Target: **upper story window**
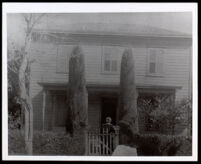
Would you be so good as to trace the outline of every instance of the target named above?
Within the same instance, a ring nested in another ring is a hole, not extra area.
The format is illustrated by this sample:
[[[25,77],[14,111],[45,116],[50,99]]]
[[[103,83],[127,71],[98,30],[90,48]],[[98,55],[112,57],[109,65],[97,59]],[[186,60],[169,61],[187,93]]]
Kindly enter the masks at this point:
[[[114,74],[119,73],[120,69],[120,66],[121,56],[123,52],[123,48],[119,47],[111,46],[105,46],[103,47],[102,60],[102,71],[103,73],[107,73]]]
[[[59,73],[68,73],[69,66],[68,62],[69,64],[69,58],[72,52],[73,48],[73,46],[71,45],[58,45],[57,50],[56,66],[56,72]]]
[[[163,69],[164,65],[164,50],[159,48],[149,48],[148,51],[148,58],[147,62],[148,60],[147,67],[147,74],[149,75],[158,76],[162,76],[164,72],[164,67]]]

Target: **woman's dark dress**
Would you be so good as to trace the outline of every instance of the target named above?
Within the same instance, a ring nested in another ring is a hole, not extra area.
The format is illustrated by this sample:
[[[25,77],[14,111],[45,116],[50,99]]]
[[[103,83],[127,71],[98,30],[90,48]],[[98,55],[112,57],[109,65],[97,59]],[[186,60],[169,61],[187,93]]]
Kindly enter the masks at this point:
[[[115,130],[112,124],[106,123],[107,124],[103,124],[103,128],[101,129],[105,129],[101,132],[104,134],[115,134]],[[114,147],[113,142],[113,138],[114,140],[113,136],[111,140],[110,139],[110,135],[105,135],[104,138],[104,142],[105,146],[107,141],[108,145],[108,146],[110,150],[113,150]]]

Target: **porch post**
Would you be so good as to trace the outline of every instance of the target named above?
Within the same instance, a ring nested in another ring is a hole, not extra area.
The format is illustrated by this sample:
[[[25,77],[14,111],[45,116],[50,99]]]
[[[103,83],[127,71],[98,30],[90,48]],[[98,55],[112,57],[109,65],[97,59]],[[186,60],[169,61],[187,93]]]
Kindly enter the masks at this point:
[[[115,132],[115,141],[114,150],[119,144],[119,128],[121,127],[117,126],[116,125]]]
[[[45,115],[46,101],[46,91],[44,88],[43,93],[43,104],[42,113],[43,119],[42,117],[42,122],[43,132],[45,129]]]
[[[89,140],[88,131],[88,126],[85,130],[84,128],[85,141],[85,155],[87,156],[89,152],[88,148],[89,149],[88,147],[89,145],[88,141],[89,143],[88,138]]]

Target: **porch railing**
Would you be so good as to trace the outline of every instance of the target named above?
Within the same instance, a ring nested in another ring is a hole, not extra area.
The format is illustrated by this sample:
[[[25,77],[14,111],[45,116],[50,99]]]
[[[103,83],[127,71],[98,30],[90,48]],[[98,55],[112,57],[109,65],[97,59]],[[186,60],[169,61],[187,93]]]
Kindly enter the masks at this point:
[[[119,143],[119,128],[118,126],[114,126],[115,132],[113,133],[109,133],[107,128],[102,128],[89,130],[88,133],[88,155],[92,155],[96,156],[103,155],[111,155],[114,150]]]

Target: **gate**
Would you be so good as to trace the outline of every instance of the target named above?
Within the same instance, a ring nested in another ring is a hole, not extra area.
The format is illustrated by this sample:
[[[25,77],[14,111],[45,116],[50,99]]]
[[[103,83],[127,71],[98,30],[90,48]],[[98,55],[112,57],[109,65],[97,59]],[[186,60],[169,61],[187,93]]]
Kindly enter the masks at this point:
[[[111,155],[114,150],[119,143],[119,127],[114,125],[115,133],[108,133],[108,129],[107,128],[97,129],[90,130],[88,133],[88,155],[93,155],[97,156],[104,155]]]

